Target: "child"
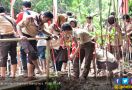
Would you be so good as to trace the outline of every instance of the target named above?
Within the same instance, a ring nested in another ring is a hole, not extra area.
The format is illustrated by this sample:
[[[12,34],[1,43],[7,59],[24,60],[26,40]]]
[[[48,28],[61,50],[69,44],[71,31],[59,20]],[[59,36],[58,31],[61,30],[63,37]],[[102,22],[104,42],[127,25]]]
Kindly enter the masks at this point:
[[[71,57],[73,59],[74,57],[73,70],[73,77],[75,78],[79,78],[80,73],[79,70],[79,59],[82,64],[83,61],[85,57],[85,59],[84,68],[82,74],[80,78],[84,80],[86,79],[90,69],[91,62],[93,58],[93,54],[95,47],[94,41],[93,43],[92,40],[93,38],[89,35],[87,31],[85,30],[79,29],[77,35],[79,39],[80,37],[80,44],[78,44],[78,46],[74,53],[70,55],[70,59]],[[79,56],[77,55],[79,52],[80,55]]]

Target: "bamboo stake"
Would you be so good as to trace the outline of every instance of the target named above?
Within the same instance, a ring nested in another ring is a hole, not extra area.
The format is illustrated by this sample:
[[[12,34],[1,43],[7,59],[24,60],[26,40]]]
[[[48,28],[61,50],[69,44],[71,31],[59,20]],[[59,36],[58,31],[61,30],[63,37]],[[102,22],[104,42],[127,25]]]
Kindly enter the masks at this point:
[[[111,9],[112,0],[110,0],[109,5],[108,17],[109,17]]]
[[[47,79],[47,83],[49,79],[49,62],[51,58],[50,53],[50,41],[47,41],[46,54],[46,67],[47,65],[46,69]]]
[[[80,46],[79,48],[79,75],[81,72],[81,62],[80,51]],[[81,43],[77,44],[80,45],[80,44]]]
[[[97,70],[96,63],[97,59],[96,50],[96,42],[95,44],[95,48],[94,52],[93,63],[94,73],[94,77],[97,78]]]
[[[117,15],[117,12],[115,4],[115,0],[113,0],[113,9]]]
[[[103,34],[103,30],[102,23],[102,0],[99,0],[99,4],[100,16],[100,23],[101,35],[101,45],[102,47],[104,43],[103,39],[103,35],[102,37]]]
[[[67,49],[68,55],[68,78],[70,78],[71,74],[71,70],[70,65],[71,67],[70,56],[70,47],[68,45]]]
[[[56,60],[53,48],[52,49],[52,54],[53,60],[52,60],[54,65],[54,69],[57,77],[58,75],[58,73],[56,64]],[[51,44],[52,44],[52,43],[51,42]]]

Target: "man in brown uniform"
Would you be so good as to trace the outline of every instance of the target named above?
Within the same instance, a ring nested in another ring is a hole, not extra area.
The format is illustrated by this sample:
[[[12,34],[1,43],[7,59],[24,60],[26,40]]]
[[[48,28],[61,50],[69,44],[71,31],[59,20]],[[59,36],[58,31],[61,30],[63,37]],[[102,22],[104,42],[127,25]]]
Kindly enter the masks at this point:
[[[110,52],[113,54],[117,54],[116,55],[117,60],[120,60],[122,57],[122,53],[121,49],[122,43],[122,33],[121,28],[117,22],[115,17],[112,15],[111,14],[108,18],[109,29],[108,29],[110,34],[108,40],[109,38],[109,43],[110,47],[108,48],[110,48]]]
[[[17,42],[15,41],[11,41],[9,42],[0,42],[0,66],[1,70],[0,68],[1,74],[1,79],[5,79],[6,70],[6,66],[8,55],[9,54],[11,58],[11,65],[12,63],[11,68],[11,77],[15,77],[16,67],[17,67],[16,50]],[[14,19],[9,16],[8,17],[5,13],[5,9],[2,7],[0,7],[0,39],[15,38],[14,33],[15,35],[15,31],[12,23],[16,22],[15,21]]]
[[[25,40],[25,39],[33,37],[31,38],[34,38],[38,33],[38,32],[42,31],[44,33],[48,35],[52,35],[51,34],[45,31],[44,28],[44,23],[49,22],[47,21],[52,20],[53,16],[53,14],[52,13],[48,11],[43,13],[44,14],[38,14],[35,12],[30,10],[26,10],[23,15],[24,15],[22,20],[17,24],[18,32],[20,36],[20,38]],[[37,56],[37,42],[36,40],[32,40],[27,43],[29,45],[26,45],[30,48],[28,49],[33,49],[28,51],[29,52],[25,52],[28,54],[28,62],[27,66],[28,72],[28,80],[32,80],[36,78],[33,77],[34,71],[34,65],[38,71],[39,72],[41,73],[40,69],[37,62],[38,57]],[[30,44],[30,47],[29,46]]]
[[[131,21],[130,16],[126,14],[127,15],[123,15],[124,27],[125,31],[126,29],[126,34],[131,37],[132,35],[132,25]]]

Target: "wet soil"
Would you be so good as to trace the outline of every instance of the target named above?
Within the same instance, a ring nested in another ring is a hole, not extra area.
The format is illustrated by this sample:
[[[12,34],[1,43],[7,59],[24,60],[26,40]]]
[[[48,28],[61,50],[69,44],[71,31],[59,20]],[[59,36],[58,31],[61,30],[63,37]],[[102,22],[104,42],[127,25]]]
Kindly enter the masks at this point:
[[[95,78],[93,77],[89,77],[85,80],[75,79],[77,80],[73,79],[69,79],[66,75],[64,76],[62,76],[58,78],[58,82],[62,83],[61,84],[61,89],[59,90],[115,90],[113,89],[114,85],[113,87],[114,83],[112,82],[115,80],[105,77],[99,77]]]

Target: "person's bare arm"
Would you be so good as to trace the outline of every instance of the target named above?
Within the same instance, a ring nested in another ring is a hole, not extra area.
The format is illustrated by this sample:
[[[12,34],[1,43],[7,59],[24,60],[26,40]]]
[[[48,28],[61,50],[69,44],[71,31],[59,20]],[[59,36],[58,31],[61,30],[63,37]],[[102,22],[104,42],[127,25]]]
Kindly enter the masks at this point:
[[[12,18],[12,21],[14,25],[13,26],[14,30],[13,28],[13,32],[15,36],[15,37],[19,37],[17,29],[17,25],[16,24],[15,19]]]
[[[128,35],[132,34],[132,25],[128,26],[126,29],[127,35]]]
[[[75,54],[71,54],[70,57],[72,59],[76,56],[80,49],[80,48],[79,44],[74,53]]]
[[[116,22],[115,27],[115,28],[118,33],[122,33],[121,28]]]
[[[23,21],[21,21],[21,22],[17,24],[17,31],[21,39],[27,39],[27,37],[25,35],[24,37],[22,33]]]
[[[76,56],[80,49],[80,45],[77,40],[77,38],[73,38],[74,42],[76,43],[77,47],[74,53],[70,55],[71,60],[72,59]]]
[[[46,31],[47,30],[43,30],[43,33],[47,35],[52,36],[52,34],[51,33]]]

